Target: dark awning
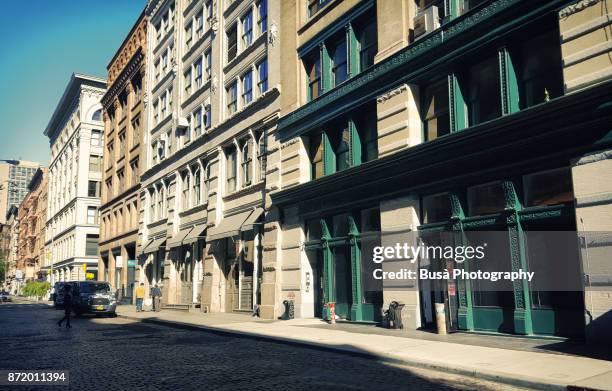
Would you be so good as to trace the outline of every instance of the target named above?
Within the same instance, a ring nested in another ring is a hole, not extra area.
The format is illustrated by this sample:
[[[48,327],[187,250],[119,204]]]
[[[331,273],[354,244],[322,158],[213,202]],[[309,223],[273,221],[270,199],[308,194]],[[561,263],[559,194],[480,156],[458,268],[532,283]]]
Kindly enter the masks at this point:
[[[253,209],[248,211],[229,216],[221,220],[221,222],[217,226],[210,229],[207,234],[207,238],[209,242],[211,241],[239,235],[241,227],[253,212]]]
[[[190,233],[192,229],[188,227],[188,229],[181,230],[175,235],[172,238],[168,239],[166,247],[169,248],[180,247],[186,236]]]
[[[250,216],[247,218],[241,227],[241,231],[243,232],[253,230],[256,224],[257,224],[264,212],[263,208],[259,207],[255,209],[254,209]]]
[[[155,239],[144,248],[143,253],[151,253],[159,250],[160,247],[165,247],[166,237],[160,237],[162,238]]]
[[[206,229],[206,224],[199,224],[201,225],[196,225],[183,240],[184,245],[185,244],[190,244],[195,242],[200,238],[204,238],[204,232]]]

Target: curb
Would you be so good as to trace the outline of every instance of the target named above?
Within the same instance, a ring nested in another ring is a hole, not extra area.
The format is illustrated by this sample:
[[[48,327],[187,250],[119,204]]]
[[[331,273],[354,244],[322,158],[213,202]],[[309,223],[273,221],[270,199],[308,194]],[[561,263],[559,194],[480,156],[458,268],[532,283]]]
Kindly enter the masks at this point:
[[[582,388],[560,383],[548,383],[535,379],[513,377],[493,371],[485,371],[475,370],[471,368],[451,366],[430,362],[419,361],[366,352],[340,346],[332,346],[314,342],[297,340],[285,337],[273,336],[247,332],[231,330],[215,327],[175,321],[146,318],[140,318],[127,315],[116,314],[120,318],[169,327],[194,331],[205,331],[220,335],[269,341],[295,346],[308,348],[378,360],[389,363],[398,364],[466,376],[478,379],[496,382],[518,387],[537,390],[577,390]]]

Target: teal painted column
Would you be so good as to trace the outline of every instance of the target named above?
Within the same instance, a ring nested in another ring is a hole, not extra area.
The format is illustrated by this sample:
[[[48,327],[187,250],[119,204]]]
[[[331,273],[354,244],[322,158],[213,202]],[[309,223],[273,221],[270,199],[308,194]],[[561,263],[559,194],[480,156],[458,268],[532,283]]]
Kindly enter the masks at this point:
[[[358,321],[363,321],[363,291],[361,275],[361,251],[358,245],[360,234],[353,216],[348,216],[349,230],[349,242],[351,250],[351,266],[352,288],[352,303],[350,311],[351,320]]]
[[[327,304],[331,302],[335,302],[334,279],[333,256],[332,251],[329,245],[330,234],[325,220],[321,218],[320,222],[322,235],[321,240],[322,244],[323,262],[323,308],[322,313],[325,320],[330,320],[329,311]]]
[[[327,132],[323,132],[322,135],[323,153],[324,175],[328,175],[332,174],[336,172],[336,158],[335,153],[330,140],[328,136]]]
[[[351,166],[355,166],[362,163],[362,155],[361,140],[354,121],[351,118],[348,122],[349,131],[350,139],[350,152]]]
[[[467,111],[463,94],[460,87],[458,78],[456,74],[450,74],[448,78],[449,104],[451,133],[463,130],[468,126]]]
[[[327,47],[323,41],[320,45],[321,70],[322,93],[324,93],[332,88],[333,88],[332,77],[331,62],[331,58],[328,51]]]
[[[352,23],[349,23],[346,28],[347,51],[348,71],[348,79],[356,75],[360,72],[360,62],[359,53],[360,49],[358,40],[355,33]]]
[[[520,206],[514,185],[511,181],[504,181],[503,184],[506,208],[506,222],[508,234],[511,262],[511,270],[514,272],[519,270],[528,271],[525,249],[525,240],[519,218],[518,213]],[[513,282],[513,288],[515,309],[513,316],[515,333],[529,335],[533,334],[533,330],[531,308],[531,299],[528,281],[520,279]]]
[[[498,51],[501,87],[502,99],[502,114],[505,115],[514,113],[519,111],[519,94],[518,81],[512,60],[507,48],[503,48]]]
[[[464,280],[459,278],[457,281],[458,307],[457,311],[458,315],[457,323],[460,329],[469,330],[474,330],[474,323],[473,304],[471,282],[470,280]],[[465,216],[458,193],[450,193],[451,207],[452,211],[451,220],[454,246],[464,246],[469,243],[464,232],[462,222]],[[462,267],[469,272],[469,267],[468,262],[463,262]]]

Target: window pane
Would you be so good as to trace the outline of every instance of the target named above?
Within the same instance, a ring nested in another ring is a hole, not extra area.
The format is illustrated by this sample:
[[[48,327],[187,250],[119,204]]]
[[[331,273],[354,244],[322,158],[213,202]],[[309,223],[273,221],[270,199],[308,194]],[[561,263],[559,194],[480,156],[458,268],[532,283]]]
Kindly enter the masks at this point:
[[[309,241],[316,240],[320,240],[322,235],[320,221],[319,219],[315,219],[311,220],[306,221],[306,240]]]
[[[323,153],[322,134],[318,134],[310,137],[310,145],[309,145],[311,165],[311,173],[312,179],[316,179],[324,176]]]
[[[469,216],[481,215],[499,212],[505,210],[505,200],[503,188],[501,182],[497,182],[488,184],[471,187],[467,189],[468,203]]]
[[[344,81],[348,78],[347,59],[347,49],[346,40],[342,40],[336,44],[332,51],[333,52],[332,61],[333,61],[332,68],[332,72],[334,81],[334,85],[338,85]]]
[[[350,155],[350,133],[348,127],[346,127],[339,131],[330,132],[330,137],[335,154],[336,160],[336,171],[341,171],[346,169],[351,166]]]
[[[471,67],[468,71],[467,78],[463,80],[462,86],[462,90],[467,91],[465,95],[468,111],[469,124],[473,125],[500,117],[501,115],[501,89],[500,84],[498,58],[494,56]]]
[[[349,215],[347,213],[333,216],[332,221],[333,225],[332,234],[333,237],[343,237],[349,235],[349,230],[348,219]]]
[[[437,194],[423,197],[423,223],[426,224],[445,221],[449,220],[452,214],[452,208],[449,194]]]
[[[569,168],[558,169],[531,174],[523,176],[525,206],[537,206],[552,205],[570,202],[573,202],[574,197],[570,172]]]
[[[450,133],[449,107],[448,82],[444,80],[427,87],[425,90],[424,113],[424,124],[426,140],[430,141],[442,136]]]
[[[524,42],[520,45],[510,49],[511,57],[516,70],[519,87],[519,107],[523,109],[562,95],[563,85],[559,39],[559,33],[555,30],[542,34]]]

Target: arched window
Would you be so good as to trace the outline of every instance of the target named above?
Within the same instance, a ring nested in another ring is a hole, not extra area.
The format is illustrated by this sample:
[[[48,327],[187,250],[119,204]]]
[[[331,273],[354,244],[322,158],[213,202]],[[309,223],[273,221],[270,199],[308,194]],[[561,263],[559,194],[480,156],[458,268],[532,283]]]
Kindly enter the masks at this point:
[[[244,143],[242,147],[241,155],[242,175],[242,186],[245,187],[251,185],[252,171],[252,141],[249,137]]]
[[[199,166],[196,166],[192,167],[193,178],[192,185],[192,198],[194,206],[200,205],[201,201],[201,172]]]
[[[92,118],[93,121],[101,121],[102,119],[102,113],[101,109],[99,109],[93,113]]]

